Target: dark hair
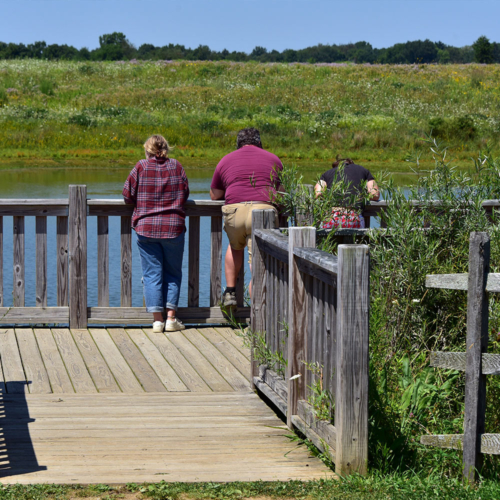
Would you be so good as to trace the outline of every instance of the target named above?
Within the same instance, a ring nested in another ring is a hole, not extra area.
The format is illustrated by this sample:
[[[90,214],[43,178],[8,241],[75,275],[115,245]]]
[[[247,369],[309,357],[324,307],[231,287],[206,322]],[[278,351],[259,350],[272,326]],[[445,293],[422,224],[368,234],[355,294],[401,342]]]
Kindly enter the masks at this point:
[[[349,165],[354,164],[354,161],[352,159],[348,158],[340,158],[340,155],[336,155],[336,160],[332,165],[333,168],[337,168],[338,167],[340,163],[344,163],[344,165]]]
[[[260,133],[257,129],[253,128],[247,128],[239,131],[237,135],[237,150],[246,145],[253,145],[262,148],[261,140],[260,137]]]

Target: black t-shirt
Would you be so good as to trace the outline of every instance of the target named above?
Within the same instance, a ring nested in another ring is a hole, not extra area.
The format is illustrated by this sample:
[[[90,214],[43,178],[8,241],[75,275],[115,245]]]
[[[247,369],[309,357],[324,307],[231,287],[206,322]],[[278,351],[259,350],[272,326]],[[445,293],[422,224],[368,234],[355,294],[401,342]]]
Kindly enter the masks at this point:
[[[352,204],[350,202],[355,196],[359,195],[362,182],[365,181],[365,183],[374,179],[374,178],[368,169],[356,164],[348,164],[343,167],[341,177],[339,174],[337,166],[325,172],[320,179],[326,183],[328,189],[330,189],[334,183],[336,183],[342,180],[349,185],[343,204],[344,206]],[[355,204],[355,206],[360,209],[364,208],[364,202],[360,202]]]

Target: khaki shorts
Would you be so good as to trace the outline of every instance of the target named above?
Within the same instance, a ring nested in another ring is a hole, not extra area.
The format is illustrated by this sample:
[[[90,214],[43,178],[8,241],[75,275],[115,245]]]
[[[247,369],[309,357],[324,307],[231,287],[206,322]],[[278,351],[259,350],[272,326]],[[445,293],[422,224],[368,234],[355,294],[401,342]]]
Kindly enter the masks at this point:
[[[261,203],[246,202],[244,203],[230,204],[222,207],[224,230],[226,231],[231,247],[235,250],[242,250],[248,245],[249,263],[251,263],[252,219],[252,211],[256,209],[273,209],[276,216],[276,222],[275,227],[278,228],[278,213],[276,208],[269,204]]]

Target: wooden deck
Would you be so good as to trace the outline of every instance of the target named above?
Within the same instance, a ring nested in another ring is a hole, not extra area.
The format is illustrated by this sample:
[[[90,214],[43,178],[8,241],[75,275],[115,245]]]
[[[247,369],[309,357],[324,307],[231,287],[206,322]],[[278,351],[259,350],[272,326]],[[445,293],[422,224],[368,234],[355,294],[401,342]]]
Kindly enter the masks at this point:
[[[275,414],[249,387],[250,367],[249,352],[240,338],[229,328],[210,328],[190,329],[169,334],[153,334],[149,329],[93,329],[85,330],[16,328],[0,330],[0,479],[2,483],[116,483],[154,481],[235,481],[309,479],[334,476],[318,459],[310,457],[306,447],[297,447],[286,436],[289,432]]]

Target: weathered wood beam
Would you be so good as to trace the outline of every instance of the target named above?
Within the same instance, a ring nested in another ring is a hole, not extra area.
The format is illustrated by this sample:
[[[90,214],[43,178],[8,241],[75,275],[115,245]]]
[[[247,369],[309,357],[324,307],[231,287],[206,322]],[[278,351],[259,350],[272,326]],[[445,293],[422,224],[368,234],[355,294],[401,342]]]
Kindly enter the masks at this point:
[[[297,415],[292,415],[292,421],[293,425],[303,434],[321,451],[328,454],[335,463],[336,457],[335,451],[326,444],[322,437],[315,432],[312,428],[307,425],[301,417]]]
[[[273,229],[268,229],[266,230],[254,230],[255,234],[258,239],[259,245],[263,252],[271,255],[277,259],[288,264],[288,237],[282,234],[279,230]]]
[[[255,376],[257,377],[253,377],[253,382],[254,386],[270,400],[280,411],[286,418],[287,415],[287,405],[286,401],[281,398],[272,388],[259,377]]]
[[[308,275],[318,279],[330,285],[336,286],[336,282],[338,266],[338,259],[337,257],[320,250],[311,248],[294,248],[294,255],[297,257],[296,261],[300,271]]]
[[[55,323],[68,323],[69,319],[69,307],[0,307],[0,323],[5,324],[32,324]]]
[[[274,391],[286,402],[288,399],[288,390],[286,381],[275,372],[271,370],[267,369],[264,373],[262,378],[272,389]]]
[[[439,288],[443,289],[468,290],[468,273],[462,273],[460,274],[451,274],[429,275],[426,276],[426,288]],[[491,293],[500,292],[500,273],[488,273],[487,276],[486,287],[486,291]]]
[[[430,366],[438,368],[451,369],[462,371],[465,371],[466,367],[466,352],[439,352],[431,352],[430,359]],[[494,354],[482,353],[482,375],[500,375],[500,355]]]
[[[433,446],[443,448],[462,450],[463,448],[463,434],[459,434],[455,435],[427,435],[421,436],[421,444],[428,446]],[[489,454],[500,455],[500,434],[482,434],[481,439],[480,450],[482,454]]]
[[[337,430],[330,422],[318,419],[312,406],[307,401],[302,400],[298,402],[298,415],[305,423],[309,427],[326,443],[333,454],[335,453],[337,442]]]
[[[488,234],[484,232],[472,232],[470,235],[468,289],[467,300],[467,325],[466,348],[464,435],[463,448],[463,474],[465,479],[469,481],[475,481],[482,465],[481,444],[480,435],[484,433],[485,429],[486,397],[486,377],[482,373],[482,354],[487,351],[488,343],[488,296],[485,291],[490,262],[490,239]]]

